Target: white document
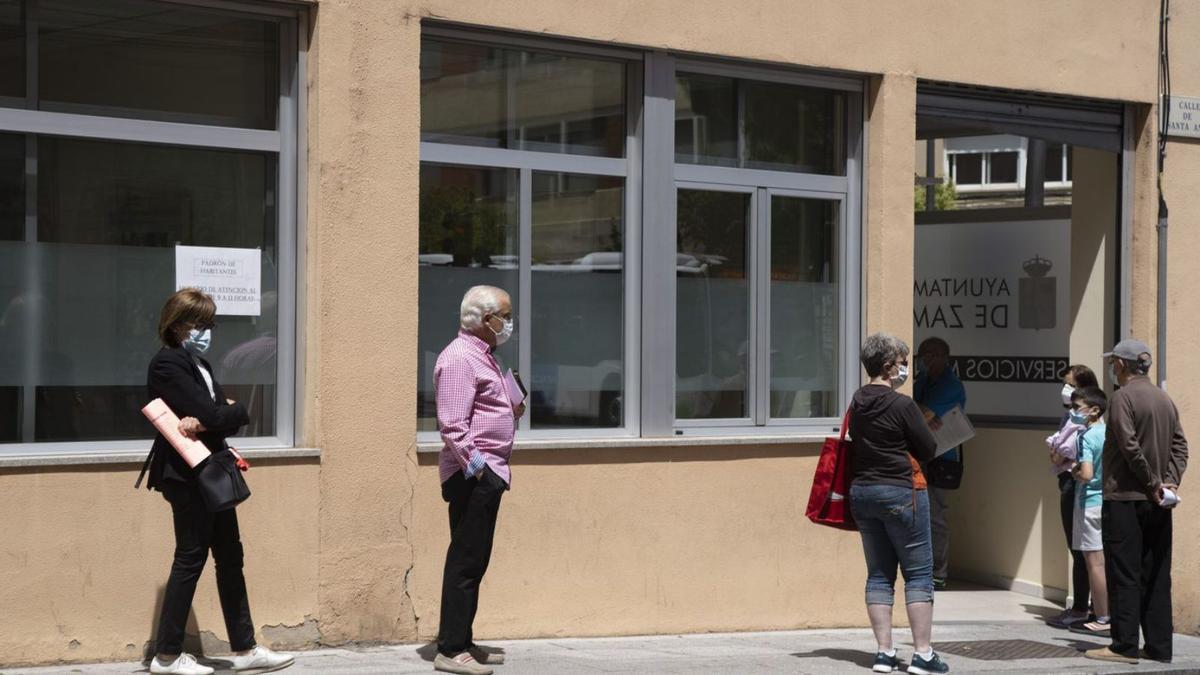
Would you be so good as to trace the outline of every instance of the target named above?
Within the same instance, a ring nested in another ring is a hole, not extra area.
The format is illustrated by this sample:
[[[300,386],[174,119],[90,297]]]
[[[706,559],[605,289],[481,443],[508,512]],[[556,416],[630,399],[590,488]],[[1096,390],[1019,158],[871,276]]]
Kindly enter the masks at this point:
[[[932,432],[937,442],[935,456],[940,455],[974,437],[976,432],[974,428],[960,406],[956,406],[940,417],[942,425],[939,429]]]
[[[212,296],[216,304],[216,314],[223,315],[259,316],[261,312],[261,251],[257,249],[176,246],[176,290],[187,287],[197,288]]]

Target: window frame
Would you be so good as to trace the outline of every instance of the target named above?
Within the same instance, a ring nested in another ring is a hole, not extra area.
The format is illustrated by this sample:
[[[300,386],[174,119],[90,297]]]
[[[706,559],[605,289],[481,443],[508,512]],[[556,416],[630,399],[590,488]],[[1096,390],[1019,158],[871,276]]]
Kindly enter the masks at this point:
[[[844,408],[859,383],[858,351],[863,317],[861,222],[866,142],[865,79],[859,76],[813,72],[790,66],[729,61],[432,23],[422,23],[422,38],[470,42],[500,48],[525,49],[585,57],[623,60],[626,64],[626,157],[610,158],[526,150],[513,150],[421,141],[420,162],[514,169],[521,171],[519,217],[521,223],[518,332],[530,336],[531,300],[529,268],[531,204],[530,183],[531,171],[557,171],[625,177],[625,358],[624,425],[618,428],[531,429],[527,415],[517,426],[522,438],[531,442],[669,438],[682,436],[773,437],[783,434],[822,436],[839,425],[842,415],[818,418],[763,420],[675,420],[675,218],[677,189],[725,190],[752,194],[751,233],[756,238],[761,218],[758,193],[836,200],[839,204],[839,352],[837,401]],[[845,175],[840,176],[677,163],[675,156],[675,71],[689,72],[845,91]],[[759,342],[769,336],[769,324],[757,320],[766,305],[754,309],[751,330]],[[417,431],[417,442],[427,451],[441,445],[438,431]],[[521,341],[521,367],[528,366],[531,343]],[[765,388],[769,398],[769,380],[758,374],[755,389]],[[769,284],[769,269],[752,282]],[[643,223],[670,223],[669,227],[643,227]]]
[[[625,157],[608,157],[570,153],[460,145],[439,141],[420,141],[420,164],[438,164],[487,169],[492,168],[513,169],[518,172],[518,287],[515,293],[518,307],[516,331],[522,338],[518,346],[518,362],[514,367],[524,373],[532,373],[532,200],[532,173],[566,173],[623,178],[624,182],[622,313],[623,317],[622,426],[609,428],[533,429],[531,415],[525,414],[517,424],[522,437],[541,439],[635,438],[640,424],[640,354],[636,348],[642,317],[637,310],[641,289],[641,260],[636,242],[641,238],[640,192],[642,79],[641,52],[586,46],[565,46],[563,42],[436,25],[423,24],[421,37],[443,41],[476,44],[503,49],[517,49],[620,62],[625,68]],[[434,443],[440,441],[439,431],[417,431],[417,443]]]
[[[653,64],[664,71],[658,78],[671,81],[672,112],[675,73],[683,72],[836,90],[845,92],[845,175],[816,174],[778,170],[727,167],[676,162],[673,147],[669,157],[676,188],[751,192],[750,254],[752,323],[749,334],[751,364],[748,373],[748,417],[720,419],[678,419],[674,415],[675,388],[666,393],[671,405],[669,424],[659,421],[674,436],[746,436],[792,434],[801,436],[825,433],[838,426],[842,417],[770,418],[770,200],[774,195],[839,202],[838,249],[839,354],[837,396],[840,408],[847,404],[859,381],[858,352],[861,327],[861,207],[862,169],[866,137],[862,79],[728,63],[709,59],[679,58],[672,64]],[[670,377],[674,381],[675,342],[672,334]],[[672,221],[674,225],[675,190],[670,194]],[[662,399],[662,391],[643,395]],[[674,301],[674,282],[671,278],[671,297]],[[672,240],[671,257],[676,253]],[[653,362],[662,363],[661,354]]]
[[[276,155],[277,240],[279,256],[275,430],[274,435],[237,438],[238,449],[249,450],[248,456],[273,455],[295,447],[298,429],[299,396],[305,379],[301,324],[305,225],[304,198],[305,178],[300,168],[307,154],[304,130],[307,41],[305,9],[221,0],[175,0],[181,6],[203,12],[250,16],[279,23],[279,101],[276,130],[266,130],[38,110],[37,72],[38,62],[38,32],[36,0],[31,0],[34,8],[25,24],[26,90],[22,108],[0,107],[0,132],[26,136],[25,242],[37,241],[37,147],[39,135],[118,142],[267,153]],[[33,442],[31,392],[23,392],[22,442],[0,444],[0,463],[58,461],[66,463],[124,461],[130,453],[142,456],[153,437],[126,440]]]

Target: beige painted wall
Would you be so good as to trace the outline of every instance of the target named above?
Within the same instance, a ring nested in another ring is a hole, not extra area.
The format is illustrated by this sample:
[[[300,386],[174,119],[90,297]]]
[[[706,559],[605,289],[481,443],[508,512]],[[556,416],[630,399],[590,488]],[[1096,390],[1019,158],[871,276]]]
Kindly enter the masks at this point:
[[[631,634],[861,625],[866,618],[861,606],[865,571],[858,535],[813,526],[803,515],[818,448],[814,446],[519,451],[514,459],[514,483],[502,502],[493,559],[483,586],[475,634],[481,637],[518,637]],[[422,640],[436,636],[442,564],[449,538],[445,504],[441,501],[434,456],[423,457],[414,505],[415,564],[411,588]]]
[[[1056,478],[1050,473],[1044,439],[1053,430],[980,429],[979,434],[966,445],[964,475],[961,488],[948,494],[952,576],[1058,599],[1064,598],[1068,582],[1068,557],[1059,514],[1059,495]]]
[[[1200,271],[1195,262],[1195,252],[1200,249],[1200,200],[1200,139],[1180,139],[1169,141],[1163,189],[1170,211],[1168,277],[1168,391],[1179,408],[1185,432],[1195,449],[1200,443],[1200,394],[1192,384],[1200,376],[1200,357],[1194,347],[1200,328],[1196,297],[1200,284]],[[1180,490],[1185,499],[1174,515],[1174,543],[1173,574],[1176,630],[1200,634],[1200,490],[1195,489],[1200,475],[1194,448],[1191,470]],[[1173,95],[1200,97],[1200,53],[1176,46],[1171,50]],[[1172,45],[1176,45],[1200,31],[1200,7],[1193,3],[1173,3],[1171,10]]]
[[[0,569],[5,580],[0,586],[0,664],[140,658],[152,634],[174,547],[170,507],[158,493],[132,489],[140,467],[68,467],[0,470],[0,513],[4,514],[4,535],[0,550]],[[294,648],[310,646],[317,636],[313,625],[305,622],[316,617],[318,533],[316,529],[318,465],[313,461],[258,460],[248,476],[254,496],[237,511],[245,552],[245,569],[252,613],[260,640]],[[210,561],[197,592],[188,633],[200,635],[207,651],[229,650]]]
[[[1074,166],[1071,230],[1072,234],[1070,275],[1071,321],[1070,352],[1071,362],[1090,366],[1103,384],[1107,376],[1102,354],[1111,349],[1116,325],[1115,298],[1117,294],[1116,254],[1119,247],[1117,232],[1119,193],[1119,160],[1115,154],[1081,147],[1072,149]]]
[[[928,0],[822,2],[818,0],[748,0],[732,3],[721,0],[660,0],[649,3],[638,0],[612,0],[602,3],[572,0],[531,3],[519,0],[470,3],[448,0],[390,2],[386,0],[349,0],[359,7],[394,3],[397,14],[553,35],[575,36],[592,40],[868,73],[912,73],[926,79],[1145,102],[1154,101],[1158,4],[1150,0],[1062,0],[1051,3],[1032,0],[987,3]],[[1065,44],[1063,26],[1086,38]],[[321,1],[322,10],[347,4]]]

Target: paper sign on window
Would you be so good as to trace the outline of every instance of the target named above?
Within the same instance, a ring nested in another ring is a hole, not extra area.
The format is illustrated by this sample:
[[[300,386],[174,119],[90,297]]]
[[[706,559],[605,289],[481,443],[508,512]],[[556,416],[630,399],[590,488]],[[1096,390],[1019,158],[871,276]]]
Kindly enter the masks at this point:
[[[187,287],[197,288],[212,296],[216,304],[216,314],[223,315],[259,316],[261,312],[261,251],[257,249],[176,246],[176,290]]]

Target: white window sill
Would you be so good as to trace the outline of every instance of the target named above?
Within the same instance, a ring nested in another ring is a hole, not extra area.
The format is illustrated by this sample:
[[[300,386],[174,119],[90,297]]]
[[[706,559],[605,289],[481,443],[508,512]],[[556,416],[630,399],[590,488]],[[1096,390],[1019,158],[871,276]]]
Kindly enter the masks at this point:
[[[827,434],[789,434],[785,435],[741,435],[646,437],[623,437],[580,439],[571,438],[555,439],[517,440],[514,445],[514,450],[553,450],[619,448],[661,448],[695,446],[755,446],[778,445],[821,445]],[[422,441],[417,444],[418,454],[439,453],[443,447],[441,441]]]
[[[87,453],[31,454],[19,454],[5,455],[0,452],[0,468],[56,466],[83,465],[142,465],[149,450],[139,450]],[[320,448],[282,448],[248,448],[239,450],[239,454],[249,460],[264,459],[310,457],[321,457]]]

